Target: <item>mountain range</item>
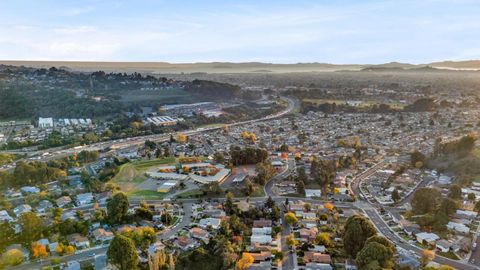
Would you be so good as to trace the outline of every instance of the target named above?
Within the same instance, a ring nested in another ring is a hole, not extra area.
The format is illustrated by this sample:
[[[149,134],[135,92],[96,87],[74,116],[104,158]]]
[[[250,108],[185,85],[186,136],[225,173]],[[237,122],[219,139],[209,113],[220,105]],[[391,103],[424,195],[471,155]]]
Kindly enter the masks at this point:
[[[91,62],[69,61],[4,61],[0,60],[0,64],[19,66],[24,66],[38,68],[47,68],[54,67],[77,71],[92,71],[103,70],[107,72],[136,72],[158,74],[201,73],[277,73],[300,72],[317,72],[350,71],[395,70],[408,70],[423,69],[440,70],[445,69],[449,70],[480,71],[480,60],[434,62],[426,64],[414,64],[393,62],[382,64],[344,64],[310,63],[279,64],[256,62],[246,62],[242,63],[220,62],[178,63],[156,62]]]

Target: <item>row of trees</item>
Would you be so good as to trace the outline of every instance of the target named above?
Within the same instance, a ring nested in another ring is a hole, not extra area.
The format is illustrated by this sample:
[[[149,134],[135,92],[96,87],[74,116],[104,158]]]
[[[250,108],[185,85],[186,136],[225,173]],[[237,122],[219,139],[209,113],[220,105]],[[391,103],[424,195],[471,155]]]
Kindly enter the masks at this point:
[[[242,149],[240,146],[232,146],[231,145],[230,150],[231,161],[233,165],[258,164],[256,163],[264,162],[268,157],[268,153],[265,149],[249,147],[246,147]]]
[[[28,185],[34,186],[46,183],[51,181],[60,179],[66,177],[66,172],[61,169],[49,166],[47,163],[35,161],[27,163],[23,161],[19,161],[16,166],[12,173],[5,171],[0,172],[0,188],[16,188]]]

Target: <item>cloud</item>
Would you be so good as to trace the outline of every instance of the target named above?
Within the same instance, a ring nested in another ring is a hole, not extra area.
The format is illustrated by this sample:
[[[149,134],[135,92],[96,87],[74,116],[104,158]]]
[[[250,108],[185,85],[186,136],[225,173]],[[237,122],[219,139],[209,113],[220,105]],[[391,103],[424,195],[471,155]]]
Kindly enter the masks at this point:
[[[106,0],[101,1],[92,0],[83,2],[83,6],[77,6],[75,2],[46,1],[39,8],[43,12],[38,12],[26,5],[20,7],[0,4],[0,15],[6,19],[0,25],[0,59],[87,60],[118,61],[161,61],[180,62],[215,61],[318,62],[349,63],[374,63],[394,61],[424,62],[434,59],[446,59],[454,57],[479,57],[477,40],[480,33],[480,8],[475,2],[466,0],[392,1],[348,1],[322,2],[305,0],[294,3],[279,1],[255,1],[227,2],[208,0],[201,3],[193,2],[139,0],[134,2]]]

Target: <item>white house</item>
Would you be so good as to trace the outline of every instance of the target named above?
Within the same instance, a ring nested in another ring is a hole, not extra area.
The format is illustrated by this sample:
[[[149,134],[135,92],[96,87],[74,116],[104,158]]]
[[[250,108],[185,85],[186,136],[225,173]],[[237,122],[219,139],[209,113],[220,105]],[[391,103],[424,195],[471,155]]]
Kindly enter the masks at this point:
[[[54,118],[45,118],[39,117],[39,121],[38,119],[39,125],[37,125],[41,128],[52,128],[54,126],[53,119]]]
[[[209,226],[213,227],[211,228],[215,230],[219,228],[221,221],[220,219],[214,218],[204,218],[206,219],[201,219],[199,222],[199,227],[205,229]]]
[[[305,195],[307,198],[316,197],[321,197],[321,190],[319,189],[305,189]]]
[[[457,232],[465,234],[469,233],[470,229],[466,225],[459,223],[450,221],[449,223],[448,221],[447,227],[448,229],[453,230]]]
[[[253,246],[255,243],[260,244],[268,244],[272,242],[272,238],[271,235],[252,235],[251,237],[251,241],[250,241]]]
[[[1,210],[0,213],[0,221],[5,221],[9,222],[13,221],[13,219],[8,213],[6,210]]]
[[[23,204],[18,206],[13,209],[14,214],[18,217],[22,214],[27,212],[31,212],[32,211],[32,207],[29,205],[27,204]]]
[[[20,189],[22,193],[31,194],[36,194],[40,192],[40,189],[36,187],[30,186],[25,186],[21,188]]]
[[[447,241],[442,239],[443,240],[439,240],[436,244],[436,248],[440,250],[441,252],[445,252],[445,253],[450,251],[450,247],[451,248],[453,244]]]
[[[78,206],[85,205],[89,204],[93,202],[94,198],[92,194],[93,193],[84,193],[82,194],[78,194],[76,198],[76,203]]]
[[[433,233],[422,232],[417,234],[416,235],[417,241],[422,244],[425,243],[432,245],[434,245],[438,239],[440,239],[441,238],[437,235]]]

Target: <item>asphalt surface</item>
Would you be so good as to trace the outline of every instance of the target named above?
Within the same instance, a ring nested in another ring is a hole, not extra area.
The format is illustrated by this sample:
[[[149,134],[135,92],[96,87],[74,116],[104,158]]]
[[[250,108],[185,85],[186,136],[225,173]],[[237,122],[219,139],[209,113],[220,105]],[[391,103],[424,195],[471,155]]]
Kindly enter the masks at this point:
[[[360,200],[354,204],[359,208],[362,209],[372,222],[380,233],[390,240],[397,246],[402,248],[417,256],[421,256],[421,249],[416,246],[406,242],[406,241],[394,233],[377,212],[376,208],[381,207],[374,203],[365,201],[360,199]],[[382,168],[383,162],[381,162],[373,166],[357,176],[352,182],[351,187],[355,195],[360,198],[361,193],[359,187],[362,181]],[[460,261],[454,260],[439,256],[436,256],[433,261],[443,265],[448,265],[460,270],[469,270],[480,269],[478,266]],[[416,187],[417,188],[424,186],[429,182],[423,182]],[[480,256],[480,252],[476,251],[479,253],[475,253],[475,256]],[[475,263],[480,263],[476,259],[474,258]],[[410,198],[407,195],[406,202]],[[480,240],[476,240],[480,243]]]

